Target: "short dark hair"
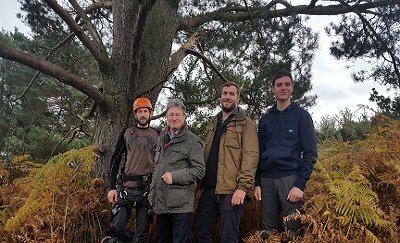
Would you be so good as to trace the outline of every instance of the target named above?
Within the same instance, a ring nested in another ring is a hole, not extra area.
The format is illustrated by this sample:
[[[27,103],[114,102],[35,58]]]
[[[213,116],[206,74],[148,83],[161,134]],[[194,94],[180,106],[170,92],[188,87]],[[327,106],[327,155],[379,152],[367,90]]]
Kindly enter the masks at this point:
[[[274,86],[277,79],[281,78],[286,76],[290,78],[292,83],[293,83],[293,78],[290,72],[286,70],[280,70],[282,71],[278,71],[275,75],[272,80],[272,86]]]
[[[240,87],[237,83],[232,81],[229,81],[221,85],[220,91],[222,94],[222,89],[225,87],[229,87],[233,86],[237,88],[237,93],[239,97],[240,95],[240,91],[241,93]]]

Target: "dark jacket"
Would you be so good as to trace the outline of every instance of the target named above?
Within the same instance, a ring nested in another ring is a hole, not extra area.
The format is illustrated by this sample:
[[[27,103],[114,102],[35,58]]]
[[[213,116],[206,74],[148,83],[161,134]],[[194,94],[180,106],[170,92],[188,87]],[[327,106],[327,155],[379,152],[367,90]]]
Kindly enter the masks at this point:
[[[247,196],[251,196],[254,186],[254,180],[258,162],[259,155],[258,148],[258,143],[256,126],[251,119],[247,117],[243,109],[239,108],[239,110],[226,127],[222,133],[219,146],[217,174],[217,180],[215,192],[217,194],[233,194],[238,188],[246,192]],[[213,139],[218,122],[218,116],[215,116],[212,121],[207,130],[207,136],[205,142],[205,147],[204,151],[205,157],[207,160],[210,153]]]
[[[308,112],[293,102],[284,110],[280,112],[275,105],[264,115],[260,118],[258,131],[260,154],[260,161],[257,172],[256,185],[260,185],[260,176],[270,178],[279,178],[291,175],[298,175],[297,180],[293,186],[303,190],[313,170],[317,157],[317,149],[315,132],[312,119]]]
[[[166,131],[159,137],[156,150],[155,161],[155,169],[150,191],[149,200],[157,214],[168,213],[185,213],[194,211],[194,200],[195,186],[196,182],[202,179],[205,171],[205,167],[202,144],[200,139],[188,130],[186,125],[169,143]],[[167,172],[172,172],[172,184],[168,185],[162,180],[161,176]]]

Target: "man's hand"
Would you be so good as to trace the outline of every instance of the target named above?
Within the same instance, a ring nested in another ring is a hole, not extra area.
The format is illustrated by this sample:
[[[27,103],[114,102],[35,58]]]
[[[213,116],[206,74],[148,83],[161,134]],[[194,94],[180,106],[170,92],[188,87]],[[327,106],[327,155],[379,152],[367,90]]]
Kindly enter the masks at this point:
[[[165,174],[160,177],[164,180],[164,182],[167,184],[172,184],[172,173],[170,172],[166,172]]]
[[[255,189],[254,194],[254,198],[255,196],[256,200],[261,201],[261,190],[260,186],[256,186]]]
[[[113,189],[114,190],[110,190],[107,195],[108,201],[113,204],[117,202],[117,190]]]
[[[232,197],[231,203],[233,205],[231,206],[240,205],[244,203],[244,201],[246,194],[243,190],[239,189],[237,189],[234,193]]]
[[[300,201],[303,197],[304,192],[300,189],[296,187],[293,187],[290,191],[288,195],[287,200],[294,203]]]

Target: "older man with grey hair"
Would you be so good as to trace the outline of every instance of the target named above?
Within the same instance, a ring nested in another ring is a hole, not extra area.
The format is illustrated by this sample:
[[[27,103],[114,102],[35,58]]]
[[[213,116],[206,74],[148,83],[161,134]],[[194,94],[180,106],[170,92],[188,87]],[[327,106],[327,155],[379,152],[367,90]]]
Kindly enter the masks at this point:
[[[196,135],[189,131],[186,122],[186,109],[181,100],[176,99],[167,103],[167,126],[164,132],[159,137],[156,149],[155,162],[155,169],[150,194],[150,200],[156,214],[156,234],[157,242],[161,243],[170,242],[176,243],[180,242],[185,243],[189,241],[190,224],[194,206],[195,183],[203,178],[205,171],[205,165],[203,153],[203,147],[201,141]]]

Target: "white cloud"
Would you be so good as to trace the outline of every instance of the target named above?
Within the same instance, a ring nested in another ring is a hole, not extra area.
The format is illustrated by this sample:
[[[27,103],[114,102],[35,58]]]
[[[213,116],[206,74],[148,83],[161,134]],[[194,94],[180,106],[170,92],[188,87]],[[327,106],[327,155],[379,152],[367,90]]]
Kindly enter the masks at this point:
[[[371,89],[375,87],[378,91],[382,92],[386,89],[377,83],[371,82],[357,83],[352,80],[351,73],[361,69],[361,67],[365,67],[365,63],[359,62],[354,63],[343,60],[338,60],[330,55],[330,46],[333,39],[325,33],[324,28],[331,22],[339,21],[339,17],[335,16],[312,16],[309,21],[309,25],[313,28],[314,31],[319,32],[320,40],[319,45],[319,49],[316,53],[312,69],[312,82],[313,88],[311,93],[318,95],[316,105],[308,110],[317,124],[323,116],[339,114],[338,112],[347,108],[353,111],[357,110],[360,104],[369,106],[376,109],[375,103],[369,101]]]
[[[25,24],[21,22],[22,21],[16,17],[17,13],[23,13],[20,9],[20,3],[15,0],[0,0],[0,7],[1,5],[0,12],[0,29],[3,29],[7,31],[12,31],[13,33],[15,26],[21,32],[25,33],[29,33],[31,31],[30,30]]]

